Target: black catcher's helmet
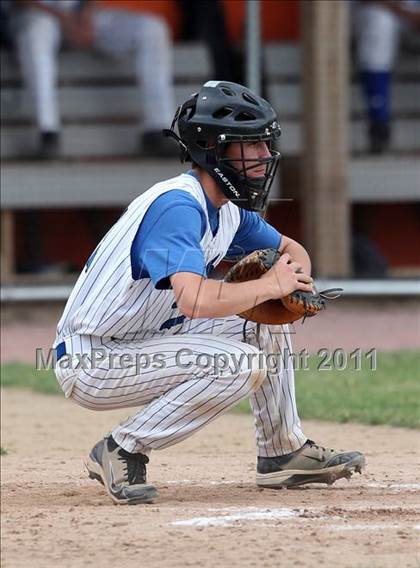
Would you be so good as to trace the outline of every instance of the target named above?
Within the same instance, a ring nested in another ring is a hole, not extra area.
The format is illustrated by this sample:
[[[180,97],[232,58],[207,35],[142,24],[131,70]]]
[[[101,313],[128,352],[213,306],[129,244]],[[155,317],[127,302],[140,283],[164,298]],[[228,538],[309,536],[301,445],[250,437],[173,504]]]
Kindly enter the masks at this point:
[[[170,129],[164,131],[165,135],[174,137],[182,148],[182,161],[190,160],[205,170],[217,183],[227,198],[242,208],[255,211],[261,211],[265,208],[270,187],[276,171],[280,154],[271,148],[271,144],[281,133],[275,111],[267,101],[242,85],[223,81],[210,81],[205,83],[198,93],[192,94],[188,100],[178,108]],[[259,159],[244,159],[243,142],[267,141],[270,151],[270,157]],[[242,162],[240,170],[234,167],[225,156],[226,146],[231,143],[240,143]],[[263,177],[252,177],[247,174],[251,169],[261,167],[261,163],[267,166]],[[179,135],[174,131],[177,125]]]

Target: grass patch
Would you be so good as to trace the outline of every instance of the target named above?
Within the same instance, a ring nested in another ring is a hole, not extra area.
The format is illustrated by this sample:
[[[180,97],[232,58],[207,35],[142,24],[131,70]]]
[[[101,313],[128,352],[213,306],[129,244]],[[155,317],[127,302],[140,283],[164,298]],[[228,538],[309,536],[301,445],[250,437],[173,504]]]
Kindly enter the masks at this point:
[[[375,425],[380,424],[413,428],[420,428],[420,353],[413,351],[404,351],[392,353],[377,353],[377,371],[371,370],[369,362],[364,358],[361,370],[354,370],[354,362],[349,361],[346,369],[342,371],[334,370],[318,370],[321,361],[320,357],[315,356],[309,357],[307,369],[296,372],[296,395],[299,414],[302,419],[317,419],[338,422],[356,422]],[[237,409],[244,412],[250,412],[248,401],[242,401]]]
[[[6,454],[8,453],[6,449],[1,446],[0,449],[0,456],[8,455]]]
[[[1,387],[7,387],[26,388],[38,392],[46,394],[56,394],[63,393],[55,377],[54,371],[50,370],[45,371],[37,370],[33,367],[29,365],[17,363],[9,363],[1,366]]]

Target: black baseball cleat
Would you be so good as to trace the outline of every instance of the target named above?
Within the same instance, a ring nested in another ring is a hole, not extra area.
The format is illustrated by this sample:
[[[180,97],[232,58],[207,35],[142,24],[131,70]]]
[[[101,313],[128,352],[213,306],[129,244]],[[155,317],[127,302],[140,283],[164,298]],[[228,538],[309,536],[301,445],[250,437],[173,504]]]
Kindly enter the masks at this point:
[[[325,483],[331,485],[337,480],[344,477],[349,479],[354,471],[362,473],[362,469],[365,465],[365,459],[363,454],[357,451],[341,452],[319,446],[310,440],[309,440],[297,451],[279,457],[258,457],[256,482],[260,487],[275,488],[292,487],[312,483]]]
[[[37,157],[40,160],[54,160],[59,158],[60,152],[60,136],[59,132],[52,131],[40,132],[40,146],[39,153]]]
[[[142,453],[129,453],[118,445],[110,434],[95,445],[87,458],[86,467],[90,478],[98,481],[103,484],[114,503],[132,505],[148,503],[152,503],[158,496],[156,488],[146,482],[146,468],[149,458]]]
[[[369,126],[369,143],[370,145],[369,150],[370,154],[376,154],[374,155],[382,154],[388,151],[390,146],[391,140],[391,129],[390,122],[372,121]]]

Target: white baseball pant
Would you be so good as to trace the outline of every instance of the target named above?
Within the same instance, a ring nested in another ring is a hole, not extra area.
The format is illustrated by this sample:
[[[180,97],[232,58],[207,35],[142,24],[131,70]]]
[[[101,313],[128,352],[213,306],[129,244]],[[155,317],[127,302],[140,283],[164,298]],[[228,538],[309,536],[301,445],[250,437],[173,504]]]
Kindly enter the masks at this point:
[[[388,9],[378,4],[360,2],[356,4],[354,15],[355,33],[357,45],[357,56],[360,69],[377,72],[391,71],[397,54],[401,25],[399,18]]]
[[[108,340],[90,336],[75,336],[66,339],[67,353],[92,353],[92,349],[98,349],[107,354],[94,369],[80,368],[76,371],[57,368],[56,373],[64,391],[77,403],[84,407],[95,410],[104,410],[145,405],[143,409],[115,428],[112,434],[117,443],[127,451],[149,454],[152,449],[161,449],[180,442],[248,396],[255,419],[257,451],[259,456],[270,457],[286,454],[301,447],[306,442],[297,413],[289,326],[261,326],[257,335],[255,325],[249,322],[245,343],[243,333],[244,320],[236,316],[219,320],[189,320],[166,335],[159,334],[137,343]],[[123,368],[121,355],[148,357],[149,364],[144,368]],[[157,369],[149,363],[160,357],[164,365]],[[224,360],[223,369],[205,361]],[[271,354],[269,364],[263,354]]]
[[[149,13],[134,13],[115,10],[98,10],[93,13],[94,33],[94,49],[116,58],[122,58],[130,52],[134,53],[136,78],[139,88],[139,107],[144,131],[158,130],[169,125],[172,119],[175,107],[171,50],[171,42],[167,25],[164,20]],[[37,124],[40,131],[59,131],[60,125],[57,90],[57,55],[63,38],[58,20],[50,15],[34,9],[24,9],[17,17],[15,24],[17,48],[24,80],[28,88],[34,105]]]

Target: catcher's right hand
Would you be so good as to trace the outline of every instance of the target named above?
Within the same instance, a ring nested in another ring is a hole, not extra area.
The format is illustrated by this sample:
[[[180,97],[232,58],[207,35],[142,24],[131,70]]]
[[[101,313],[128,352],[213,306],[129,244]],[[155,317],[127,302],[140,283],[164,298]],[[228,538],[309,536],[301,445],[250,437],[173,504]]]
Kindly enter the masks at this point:
[[[318,293],[313,289],[312,278],[300,272],[302,268],[299,263],[291,261],[290,255],[286,254],[282,255],[275,249],[258,250],[245,257],[235,264],[224,277],[227,282],[244,282],[261,278],[272,279],[273,287],[273,299],[261,303],[237,315],[257,323],[274,324],[281,324],[290,323],[299,319],[314,316],[326,307],[326,299],[332,299],[338,296],[337,292],[342,290],[330,290]]]
[[[311,293],[313,290],[313,281],[312,277],[302,272],[302,265],[295,261],[293,261],[288,253],[282,255],[277,251],[273,249],[267,249],[264,251],[256,251],[256,253],[264,252],[262,258],[265,265],[264,267],[266,271],[259,274],[259,277],[272,281],[273,293],[273,299],[279,299],[287,296],[297,290]],[[249,261],[254,260],[249,254]]]

